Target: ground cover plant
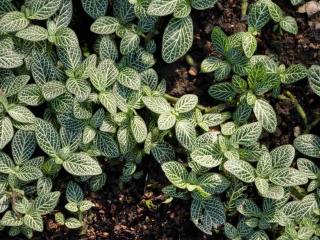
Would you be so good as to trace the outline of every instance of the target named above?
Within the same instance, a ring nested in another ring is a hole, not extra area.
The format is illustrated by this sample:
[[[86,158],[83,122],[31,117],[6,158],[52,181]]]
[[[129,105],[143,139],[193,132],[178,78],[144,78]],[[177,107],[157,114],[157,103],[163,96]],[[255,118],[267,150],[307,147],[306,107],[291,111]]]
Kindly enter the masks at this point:
[[[0,5],[0,232],[1,238],[32,239],[150,239],[316,240],[320,238],[320,139],[319,128],[320,114],[319,99],[320,95],[319,32],[316,24],[320,7],[316,2],[259,0],[255,1],[179,0],[80,0],[1,0]]]

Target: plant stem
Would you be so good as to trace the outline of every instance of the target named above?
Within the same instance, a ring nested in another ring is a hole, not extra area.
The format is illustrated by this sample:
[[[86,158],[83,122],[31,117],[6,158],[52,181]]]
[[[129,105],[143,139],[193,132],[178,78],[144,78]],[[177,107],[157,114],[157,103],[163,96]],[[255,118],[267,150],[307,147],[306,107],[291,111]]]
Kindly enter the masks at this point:
[[[197,107],[197,108],[205,113],[218,113],[226,109],[229,106],[226,104],[220,104],[216,106],[212,107],[206,107],[202,105],[198,104]],[[166,100],[167,100],[172,103],[176,103],[179,99],[179,98],[171,96],[172,95],[166,94],[164,96]]]
[[[295,106],[296,110],[302,119],[306,128],[308,128],[308,123],[307,116],[303,108],[299,103],[295,95],[293,95],[290,91],[286,90],[285,93],[286,96],[282,95],[279,96],[278,99],[283,100],[287,100],[291,101],[291,103]]]
[[[320,120],[320,114],[318,113],[315,119],[316,120],[314,120],[309,124],[307,128],[304,132],[306,134],[310,132],[315,126],[319,124]]]
[[[301,200],[305,195],[305,194],[302,189],[298,186],[294,186],[296,187],[292,187],[290,193],[292,197],[296,200]]]
[[[242,0],[241,6],[242,18],[245,18],[247,14],[248,2],[248,0]]]

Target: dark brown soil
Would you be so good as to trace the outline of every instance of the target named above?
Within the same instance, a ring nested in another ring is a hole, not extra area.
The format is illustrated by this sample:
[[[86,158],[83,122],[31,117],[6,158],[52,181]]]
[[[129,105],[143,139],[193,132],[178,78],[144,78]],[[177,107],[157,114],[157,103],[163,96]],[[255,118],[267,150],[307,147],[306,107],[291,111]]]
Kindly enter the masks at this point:
[[[153,159],[146,159],[140,166],[147,174],[140,180],[135,180],[119,189],[117,184],[119,171],[108,170],[109,179],[103,191],[96,193],[88,193],[88,198],[94,202],[95,206],[86,218],[87,230],[80,238],[77,232],[69,231],[56,225],[50,220],[45,233],[38,235],[36,239],[99,239],[122,240],[146,240],[150,239],[165,240],[196,240],[213,239],[199,231],[189,219],[189,201],[175,200],[171,203],[167,204],[162,203],[164,199],[160,189],[167,184],[164,176],[158,164]],[[156,68],[160,75],[167,80],[169,93],[175,96],[180,96],[186,93],[196,93],[204,105],[213,105],[218,104],[207,95],[207,89],[213,82],[212,75],[199,73],[199,65],[204,58],[214,54],[210,38],[211,29],[215,26],[220,26],[229,34],[247,29],[245,21],[241,20],[240,0],[227,0],[212,9],[204,11],[193,11],[192,16],[194,23],[194,43],[189,55],[195,60],[195,65],[191,66],[183,59],[172,64],[164,64],[161,60],[157,63]],[[281,62],[287,65],[294,63],[302,63],[308,66],[320,63],[320,32],[313,27],[312,22],[319,20],[319,15],[308,18],[306,14],[298,14],[295,7],[292,7],[288,0],[274,1],[280,4],[287,14],[297,17],[299,28],[299,34],[295,36],[286,33],[280,35],[272,31],[273,26],[272,22],[265,28],[259,38],[259,54],[273,54],[278,55]],[[279,124],[277,132],[272,135],[264,135],[264,141],[277,145],[292,142],[295,131],[303,131],[305,127],[293,104],[287,101],[272,101],[279,117]],[[308,87],[307,80],[303,80],[296,85],[287,89],[297,96],[299,102],[305,110],[311,123],[316,107],[317,99]]]

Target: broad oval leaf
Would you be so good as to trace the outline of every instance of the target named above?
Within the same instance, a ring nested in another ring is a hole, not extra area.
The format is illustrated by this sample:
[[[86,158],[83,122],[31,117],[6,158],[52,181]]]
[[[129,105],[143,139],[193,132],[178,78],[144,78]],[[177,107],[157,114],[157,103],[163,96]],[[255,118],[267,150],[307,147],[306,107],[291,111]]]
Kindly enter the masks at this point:
[[[303,134],[305,135],[301,135],[294,140],[294,147],[301,153],[311,157],[320,158],[320,137],[316,135],[312,134]]]
[[[255,170],[248,162],[241,160],[228,160],[228,161],[224,163],[224,166],[225,170],[229,172],[235,176],[242,181],[248,183],[254,182],[255,178]]]
[[[315,93],[319,96],[320,96],[320,66],[316,65],[314,65],[310,67],[309,71],[308,80],[311,88],[314,92]]]
[[[106,14],[108,3],[108,1],[102,0],[81,0],[82,4],[83,7],[87,14],[89,14],[92,18],[96,19],[96,18],[104,16]]]
[[[50,156],[52,157],[56,157],[61,147],[61,144],[59,136],[57,131],[53,126],[52,124],[46,121],[39,119],[37,119],[35,126],[35,134],[37,141],[38,144],[41,149]]]
[[[63,167],[71,174],[77,176],[85,176],[98,175],[102,173],[102,170],[98,162],[88,155],[88,154],[82,152],[80,153],[71,154],[71,155],[67,157],[63,163]]]
[[[261,124],[257,122],[253,123],[252,123],[244,125],[237,129],[235,133],[232,135],[230,140],[232,143],[241,145],[245,146],[249,146],[254,144],[259,138],[261,134],[262,130]]]
[[[277,123],[277,119],[276,114],[272,106],[266,101],[262,99],[259,99],[255,101],[255,102],[253,110],[255,115],[257,119],[261,124],[263,128],[267,130],[268,132],[272,133],[276,131]]]
[[[222,162],[224,158],[223,154],[220,149],[218,145],[219,144],[211,144],[213,145],[209,145],[201,146],[191,153],[191,156],[192,160],[196,162],[200,165],[207,168],[212,168],[220,165]]]
[[[189,150],[191,150],[195,143],[197,134],[195,128],[195,127],[190,121],[186,120],[181,120],[176,123],[175,129],[176,137],[180,144],[184,147]]]
[[[10,142],[13,137],[14,132],[11,120],[7,117],[4,117],[4,118],[0,120],[0,150],[2,149]]]
[[[163,35],[162,46],[162,56],[165,62],[170,63],[174,62],[181,57],[189,50],[192,45],[193,39],[193,25],[192,20],[190,16],[184,18],[178,19],[174,18],[170,20],[165,30]]]
[[[158,16],[163,16],[168,15],[174,12],[175,9],[178,2],[178,0],[153,0],[149,5],[147,11],[147,12],[149,15]]]
[[[188,174],[187,170],[186,169],[181,163],[174,161],[169,161],[171,162],[166,162],[161,165],[161,167],[169,181],[175,186],[179,188],[185,189],[187,184]]]
[[[28,2],[27,6],[30,10],[30,12],[28,18],[31,19],[40,20],[44,20],[49,18],[59,9],[61,2],[61,0],[35,0],[31,1],[26,1]]]
[[[192,110],[197,106],[198,102],[198,98],[196,95],[192,94],[186,94],[179,98],[174,107],[175,111],[179,113],[184,113],[188,112]]]

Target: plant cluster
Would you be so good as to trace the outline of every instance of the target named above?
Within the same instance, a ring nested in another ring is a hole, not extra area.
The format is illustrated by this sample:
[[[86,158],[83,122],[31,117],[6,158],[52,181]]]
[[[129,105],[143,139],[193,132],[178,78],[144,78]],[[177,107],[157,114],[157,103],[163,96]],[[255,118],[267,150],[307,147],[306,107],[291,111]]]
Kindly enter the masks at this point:
[[[153,54],[157,51],[155,36],[161,33],[158,24],[162,16],[172,15],[162,35],[162,59],[169,64],[184,56],[193,44],[193,23],[190,13],[192,9],[202,10],[214,7],[217,0],[114,0],[110,14],[106,16],[108,5],[106,0],[80,0],[87,14],[95,20],[89,29],[98,36],[92,53],[81,47],[76,34],[69,26],[72,20],[73,5],[71,0],[32,0],[18,1],[2,0],[0,6],[0,227],[7,230],[10,236],[21,234],[31,239],[35,231],[44,231],[43,215],[55,213],[55,222],[70,229],[85,228],[84,215],[95,205],[85,198],[85,193],[81,186],[85,184],[90,191],[100,191],[106,183],[107,176],[105,172],[106,162],[123,164],[120,182],[141,178],[145,173],[137,168],[145,155],[153,155],[171,184],[162,189],[169,203],[173,198],[191,200],[190,215],[195,225],[207,234],[224,234],[227,239],[242,239],[315,240],[320,239],[320,169],[317,161],[320,157],[320,137],[307,132],[297,137],[293,143],[270,149],[260,139],[263,132],[275,133],[278,125],[277,116],[272,103],[278,99],[293,99],[291,92],[283,92],[283,86],[308,78],[311,89],[320,97],[320,66],[306,67],[300,64],[285,66],[274,57],[255,54],[258,45],[256,38],[271,19],[275,24],[275,31],[296,34],[298,29],[295,19],[287,15],[272,0],[259,0],[248,7],[248,32],[241,32],[228,36],[217,26],[212,31],[212,44],[218,55],[206,57],[201,64],[202,73],[212,73],[213,84],[209,89],[209,96],[222,103],[211,108],[200,105],[197,95],[187,94],[177,98],[166,94],[166,81],[160,79],[153,67],[157,60]],[[66,176],[70,181],[66,184],[57,182],[58,176]],[[58,202],[65,205],[65,210],[56,211]],[[303,110],[296,106],[304,119]],[[296,5],[301,1],[290,1]]]

